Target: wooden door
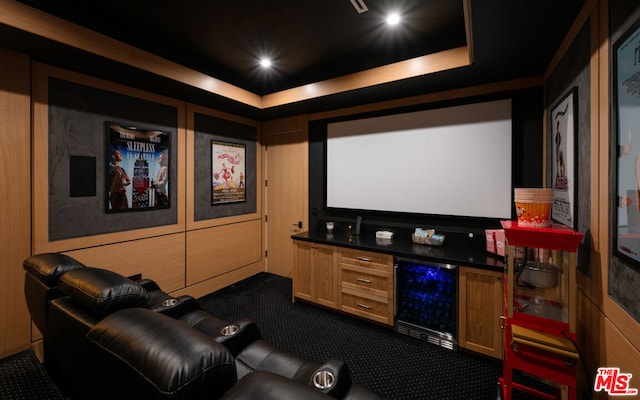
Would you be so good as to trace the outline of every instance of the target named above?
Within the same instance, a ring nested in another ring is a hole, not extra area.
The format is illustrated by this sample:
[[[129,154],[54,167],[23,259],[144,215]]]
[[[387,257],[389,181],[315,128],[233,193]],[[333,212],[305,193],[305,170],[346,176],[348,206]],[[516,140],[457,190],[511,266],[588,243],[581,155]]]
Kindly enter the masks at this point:
[[[502,288],[502,273],[500,272],[476,268],[460,267],[459,276],[459,345],[464,348],[499,359],[503,358],[503,332],[499,325],[499,320],[502,313],[502,303],[503,299]]]
[[[267,179],[266,200],[267,271],[281,276],[292,277],[294,249],[291,235],[307,230],[308,212],[308,147],[306,121],[296,129],[288,130],[264,130],[267,144],[266,159],[266,175]]]
[[[313,265],[313,298],[316,303],[332,308],[337,308],[337,290],[338,286],[337,277],[337,266],[334,248],[330,246],[314,245],[312,265]]]
[[[297,241],[294,245],[295,253],[295,258],[293,268],[293,287],[292,291],[293,299],[297,298],[309,301],[313,301],[313,294],[312,255],[312,245],[308,242]]]

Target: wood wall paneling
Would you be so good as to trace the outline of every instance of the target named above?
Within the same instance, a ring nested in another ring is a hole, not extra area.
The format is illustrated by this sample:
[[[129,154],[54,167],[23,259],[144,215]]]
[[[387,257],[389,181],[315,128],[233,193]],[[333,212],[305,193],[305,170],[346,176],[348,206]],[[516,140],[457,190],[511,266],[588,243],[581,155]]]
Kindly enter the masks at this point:
[[[30,199],[31,195],[30,180],[30,149],[31,145],[30,130],[30,60],[28,56],[0,49],[0,170],[4,172],[0,176],[0,253],[2,257],[2,263],[0,267],[0,281],[2,285],[0,292],[0,359],[30,347],[31,325],[29,315],[24,298],[24,271],[22,267],[23,260],[30,256]]]
[[[259,262],[262,258],[262,233],[261,218],[249,221],[187,232],[187,266],[186,277],[188,286],[248,265]]]
[[[264,259],[259,261],[236,269],[230,270],[221,275],[215,276],[203,281],[190,285],[185,288],[171,293],[174,296],[188,295],[197,298],[201,297],[255,275],[264,271]]]
[[[300,115],[296,116],[288,117],[262,122],[262,131],[265,136],[272,134],[277,134],[281,133],[303,131],[307,129],[307,119],[306,115]]]
[[[263,96],[262,101],[262,108],[267,108],[279,106],[291,103],[377,85],[417,76],[468,66],[471,64],[471,60],[468,46],[443,51],[375,68],[341,77],[313,83]]]
[[[171,292],[185,287],[185,233],[179,233],[154,237],[71,251],[65,253],[88,266],[109,269],[125,276],[141,273],[143,277],[155,280],[164,292]]]

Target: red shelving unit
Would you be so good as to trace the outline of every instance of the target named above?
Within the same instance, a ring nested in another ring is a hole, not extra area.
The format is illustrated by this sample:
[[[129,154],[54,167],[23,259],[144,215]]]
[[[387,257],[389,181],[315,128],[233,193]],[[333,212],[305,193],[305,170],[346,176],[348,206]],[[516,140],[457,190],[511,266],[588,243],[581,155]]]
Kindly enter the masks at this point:
[[[561,225],[553,225],[548,228],[534,228],[521,226],[515,221],[501,221],[505,232],[507,255],[507,270],[505,275],[503,328],[504,332],[504,346],[503,375],[499,380],[499,392],[504,400],[511,400],[513,390],[520,390],[543,399],[559,399],[561,393],[549,394],[513,381],[513,370],[517,370],[567,387],[569,400],[574,400],[576,395],[576,369],[579,359],[576,344],[576,251],[584,235]]]

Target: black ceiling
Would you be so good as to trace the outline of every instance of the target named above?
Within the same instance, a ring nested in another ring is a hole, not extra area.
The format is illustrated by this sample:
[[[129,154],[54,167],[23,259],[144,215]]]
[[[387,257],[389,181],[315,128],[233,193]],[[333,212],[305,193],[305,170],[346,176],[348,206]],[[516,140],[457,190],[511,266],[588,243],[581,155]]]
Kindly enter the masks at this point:
[[[359,14],[349,0],[244,0],[201,1],[123,0],[21,0],[20,2],[89,28],[257,94],[263,95],[465,45],[467,40],[462,0],[364,0],[369,10]],[[180,96],[188,100],[257,118],[265,118],[303,112],[310,112],[522,77],[542,74],[583,4],[585,0],[471,0],[474,62],[471,66],[408,79],[265,110],[259,110],[222,98],[76,50],[8,29],[0,29],[4,37],[0,44],[29,51],[36,59],[145,88]],[[404,18],[404,23],[391,30],[384,26],[384,13],[396,9]],[[272,70],[264,71],[257,66],[257,59],[264,55],[272,56],[274,64]]]

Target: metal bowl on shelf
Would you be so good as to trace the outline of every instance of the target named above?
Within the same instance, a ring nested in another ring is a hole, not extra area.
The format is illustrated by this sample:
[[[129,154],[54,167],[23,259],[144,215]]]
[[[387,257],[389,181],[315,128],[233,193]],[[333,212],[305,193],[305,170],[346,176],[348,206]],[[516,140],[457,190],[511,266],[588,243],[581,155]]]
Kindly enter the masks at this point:
[[[539,263],[531,261],[526,263],[521,273],[520,278],[523,281],[537,288],[555,288],[558,284],[558,278],[560,270],[557,266],[551,264]]]

